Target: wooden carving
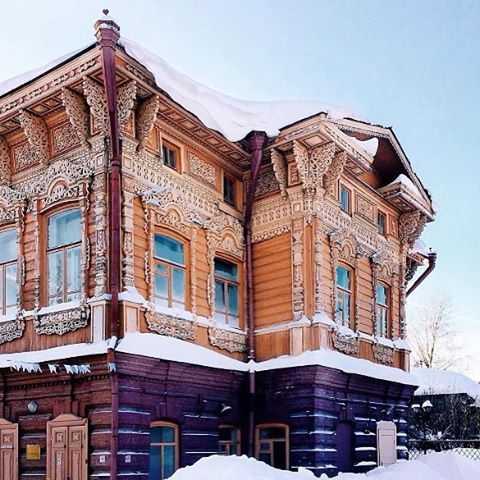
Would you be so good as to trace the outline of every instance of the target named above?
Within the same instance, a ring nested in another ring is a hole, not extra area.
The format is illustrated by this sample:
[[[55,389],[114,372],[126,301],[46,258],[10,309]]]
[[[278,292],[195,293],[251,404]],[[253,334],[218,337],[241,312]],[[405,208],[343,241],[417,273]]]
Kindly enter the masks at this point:
[[[20,123],[30,146],[38,157],[41,164],[46,165],[48,164],[49,154],[48,129],[46,123],[42,118],[27,111],[21,110],[19,117]]]
[[[22,337],[25,327],[25,321],[18,319],[14,320],[0,323],[0,344],[12,341]]]
[[[420,236],[425,226],[427,218],[418,210],[402,213],[399,219],[399,237],[401,242],[405,244],[412,245]]]
[[[328,194],[334,195],[335,191],[335,186],[339,179],[342,173],[347,162],[347,154],[344,150],[335,155],[329,168],[326,173],[324,180],[324,186]]]
[[[83,90],[92,115],[103,133],[105,134],[109,129],[109,122],[108,107],[106,98],[103,87],[91,79],[86,77],[83,82]]]
[[[0,135],[0,185],[7,185],[10,181],[11,176],[10,163],[9,150],[8,145],[4,137]]]
[[[246,334],[238,332],[234,332],[220,328],[214,327],[210,327],[208,330],[209,340],[212,345],[230,352],[243,352],[247,350]]]
[[[388,346],[379,343],[375,343],[372,347],[374,359],[379,363],[386,364],[384,365],[389,365],[393,364],[394,356],[394,349]]]
[[[168,336],[184,340],[195,340],[196,337],[197,327],[192,321],[166,314],[157,312],[147,311],[145,314],[148,329],[161,335]]]
[[[85,97],[69,89],[65,88],[62,91],[62,101],[71,124],[82,145],[89,146],[88,140],[90,128],[90,121],[87,102],[85,101]]]
[[[288,179],[288,173],[283,155],[276,149],[274,148],[271,153],[271,159],[274,172],[280,188],[281,194],[285,198],[287,194],[286,190]]]
[[[154,125],[159,107],[159,96],[151,96],[140,104],[137,111],[136,132],[138,143],[138,150],[141,151],[144,149],[148,142],[149,137]]]
[[[88,324],[89,314],[89,310],[87,306],[84,305],[79,307],[68,310],[39,315],[34,322],[35,328],[37,334],[54,335],[52,334],[61,335],[86,327]]]
[[[135,81],[131,81],[119,88],[118,93],[118,112],[120,124],[123,128],[126,125],[134,109],[137,92],[137,86]]]

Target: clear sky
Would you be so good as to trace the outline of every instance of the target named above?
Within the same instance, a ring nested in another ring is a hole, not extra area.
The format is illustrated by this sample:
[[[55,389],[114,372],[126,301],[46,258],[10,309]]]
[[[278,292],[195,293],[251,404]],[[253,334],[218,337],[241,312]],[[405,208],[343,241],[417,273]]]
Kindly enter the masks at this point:
[[[480,0],[232,0],[92,1],[4,1],[0,2],[3,21],[0,36],[2,51],[0,81],[50,61],[93,40],[93,22],[106,6],[121,27],[121,33],[162,56],[180,71],[224,93],[244,99],[314,99],[350,107],[372,121],[393,127],[419,176],[431,192],[438,209],[436,222],[428,226],[422,238],[437,251],[439,256],[437,269],[412,297],[412,302],[420,303],[439,290],[452,295],[465,346],[472,357],[470,374],[480,381],[480,314],[476,302],[479,289],[480,255],[478,251],[480,192],[479,172],[480,130]]]

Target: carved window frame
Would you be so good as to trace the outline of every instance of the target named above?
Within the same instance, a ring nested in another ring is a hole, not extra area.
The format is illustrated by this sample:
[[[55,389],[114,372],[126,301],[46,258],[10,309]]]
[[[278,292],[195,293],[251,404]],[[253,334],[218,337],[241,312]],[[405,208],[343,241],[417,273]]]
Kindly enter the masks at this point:
[[[376,222],[377,233],[383,237],[387,237],[389,233],[389,215],[384,211],[377,207]],[[380,231],[380,216],[383,216],[384,220],[383,228],[383,232]]]
[[[153,442],[149,439],[149,447],[151,448],[156,446],[161,448],[163,459],[163,446],[174,446],[174,462],[175,466],[174,471],[178,470],[179,466],[180,449],[179,440],[179,425],[175,423],[161,420],[157,420],[150,423],[150,438],[153,427],[154,428],[162,427],[171,428],[174,430],[174,442]],[[167,477],[163,477],[161,470],[160,472],[161,478],[169,478]]]
[[[338,200],[340,208],[340,210],[344,213],[349,216],[352,216],[353,212],[353,189],[347,187],[345,183],[341,181],[339,181],[338,188]],[[348,196],[348,211],[344,210],[342,207],[341,199],[341,195],[342,189],[347,192]]]
[[[181,174],[185,171],[185,163],[184,158],[185,158],[183,145],[176,141],[168,135],[166,135],[164,131],[159,129],[158,137],[159,141],[159,148],[161,163],[164,168],[168,168],[170,172],[171,171]],[[163,148],[164,146],[173,151],[177,154],[176,164],[174,168],[166,164],[163,155]]]
[[[356,308],[355,308],[357,297],[356,287],[357,285],[356,271],[355,266],[345,261],[337,261],[334,270],[334,302],[333,306],[334,320],[336,324],[342,326],[346,326],[353,330],[355,329],[356,319]],[[343,268],[349,272],[350,272],[350,290],[348,293],[350,297],[349,325],[344,325],[344,323],[337,320],[337,299],[339,290],[345,291],[338,286],[337,269],[339,268]]]
[[[392,330],[392,289],[391,285],[383,280],[378,280],[374,285],[374,323],[373,328],[375,337],[386,338],[390,338]],[[377,309],[379,308],[386,311],[385,331],[383,335],[378,330],[377,326],[378,314]],[[377,286],[382,286],[386,289],[387,301],[387,305],[380,304],[378,300],[377,291]]]
[[[45,307],[49,305],[48,288],[48,262],[47,258],[48,244],[48,221],[51,216],[72,209],[78,209],[80,212],[81,240],[80,244],[81,248],[81,257],[80,266],[81,278],[80,303],[85,304],[88,294],[88,286],[90,259],[90,244],[88,236],[88,212],[89,202],[88,198],[89,192],[88,184],[84,181],[71,185],[63,178],[59,178],[53,180],[50,184],[45,195],[41,198],[37,198],[35,202],[37,213],[37,249],[39,262],[38,291],[36,300],[37,306]],[[62,185],[66,190],[77,189],[77,195],[70,196],[66,198],[60,198],[56,201],[52,202],[48,201],[51,197],[53,191],[58,185]]]
[[[155,225],[153,232],[153,236],[151,240],[152,278],[151,290],[149,299],[152,304],[156,306],[155,285],[155,271],[157,263],[162,263],[172,265],[176,265],[172,263],[155,257],[155,235],[159,234],[168,237],[181,243],[184,248],[184,258],[185,264],[183,268],[184,272],[185,272],[184,311],[191,311],[192,300],[191,289],[191,248],[190,241],[186,235],[182,235],[170,228],[160,225]],[[170,306],[171,301],[170,293],[168,302]]]
[[[21,258],[23,258],[21,255],[21,231],[18,222],[11,222],[3,224],[0,221],[0,233],[3,233],[11,231],[15,231],[16,245],[16,258],[12,260],[0,263],[0,275],[3,277],[0,283],[2,290],[2,297],[6,303],[6,276],[5,269],[9,266],[16,265],[17,289],[17,297],[16,304],[9,307],[9,308],[16,307],[19,311],[21,308],[21,287],[23,284],[23,280],[19,281],[22,276],[22,269]],[[7,305],[0,305],[0,317],[7,315],[6,311]]]

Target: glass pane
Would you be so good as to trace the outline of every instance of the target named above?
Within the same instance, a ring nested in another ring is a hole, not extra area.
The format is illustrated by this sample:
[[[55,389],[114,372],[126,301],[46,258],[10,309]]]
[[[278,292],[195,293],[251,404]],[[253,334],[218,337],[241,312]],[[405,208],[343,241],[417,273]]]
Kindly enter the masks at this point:
[[[81,288],[81,251],[80,247],[67,249],[67,292],[79,292]]]
[[[17,236],[15,230],[7,230],[9,231],[0,232],[0,263],[3,263],[17,259]]]
[[[161,273],[165,275],[167,274],[168,269],[166,265],[159,263],[157,263],[155,268],[157,273]]]
[[[337,286],[338,286],[346,290],[350,291],[351,285],[350,275],[350,271],[344,267],[340,266],[337,266],[336,270]]]
[[[182,243],[170,237],[160,234],[156,234],[155,237],[154,255],[158,258],[161,258],[168,261],[179,264],[184,265],[184,247]]]
[[[149,475],[149,479],[154,480],[160,480],[160,473],[161,451],[161,447],[150,445],[150,458]]]
[[[229,314],[231,314],[234,316],[238,316],[239,311],[238,306],[238,286],[236,285],[228,284],[228,308]]]
[[[260,431],[260,438],[263,439],[284,439],[285,437],[285,429],[282,427],[269,427],[267,428],[262,428]]]
[[[345,325],[349,326],[350,322],[350,314],[351,310],[350,299],[350,295],[346,294],[344,294],[343,305],[344,303],[344,309],[343,313],[344,323]]]
[[[175,443],[175,430],[173,427],[163,426],[156,427],[151,427],[151,443]]]
[[[376,291],[377,303],[387,306],[388,294],[387,289],[385,286],[381,285],[377,285],[376,287]]]
[[[237,445],[231,445],[230,448],[230,454],[233,455],[237,455],[238,453]]]
[[[3,309],[5,305],[4,300],[3,294],[4,290],[3,284],[4,280],[4,267],[0,267],[0,308],[2,308]],[[0,315],[1,314],[4,312],[0,311]]]
[[[175,471],[175,446],[164,446],[164,452],[163,463],[164,461],[163,470],[163,476],[162,478],[166,479],[170,477]]]
[[[172,291],[173,289],[172,295],[173,299],[184,304],[185,300],[185,273],[182,269],[174,268],[173,270],[172,287]]]
[[[63,256],[62,252],[57,252],[48,254],[48,291],[49,297],[54,297],[61,296],[63,289]],[[57,301],[51,302],[49,303],[58,303]]]
[[[349,191],[342,187],[340,187],[340,201],[341,209],[346,212],[348,213],[350,211],[349,204],[350,204]]]
[[[170,167],[174,169],[176,169],[176,151],[172,149],[171,149],[164,145],[162,148],[162,154],[164,162],[165,165]]]
[[[227,427],[223,427],[219,429],[219,440],[221,441],[225,441],[236,440],[236,430],[235,428]]]
[[[6,283],[5,287],[6,293],[5,306],[13,306],[17,304],[17,295],[18,291],[17,284],[17,264],[8,265],[5,269],[6,277]]]
[[[238,281],[238,272],[237,265],[228,261],[221,259],[215,258],[215,275],[219,277],[234,281]]]
[[[74,209],[59,213],[51,216],[48,221],[48,248],[55,248],[60,246],[78,242],[81,240],[81,214],[78,209]]]
[[[221,313],[225,313],[226,311],[226,304],[225,293],[224,282],[221,281],[216,279],[215,282],[215,308],[216,312]]]
[[[231,204],[229,205],[234,205],[234,181],[229,178],[224,176],[224,190],[223,188],[224,196],[224,200],[225,202]]]
[[[164,276],[160,275],[155,275],[155,296],[158,297],[168,298],[168,278]]]

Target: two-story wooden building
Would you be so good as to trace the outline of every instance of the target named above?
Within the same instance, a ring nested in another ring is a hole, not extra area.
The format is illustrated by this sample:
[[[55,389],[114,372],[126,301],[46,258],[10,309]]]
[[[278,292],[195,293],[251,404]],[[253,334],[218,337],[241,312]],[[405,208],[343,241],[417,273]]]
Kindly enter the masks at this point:
[[[181,75],[156,56],[120,36],[118,25],[107,15],[95,23],[96,42],[41,69],[0,84],[0,473],[2,480],[24,479],[79,480],[100,478],[162,479],[205,455],[248,453],[279,468],[309,467],[316,475],[369,468],[377,463],[377,422],[387,420],[396,422],[399,458],[405,456],[406,411],[413,389],[405,331],[406,284],[428,256],[414,247],[423,228],[434,216],[430,196],[419,181],[392,129],[368,123],[345,110],[312,102],[241,102],[217,93]]]

